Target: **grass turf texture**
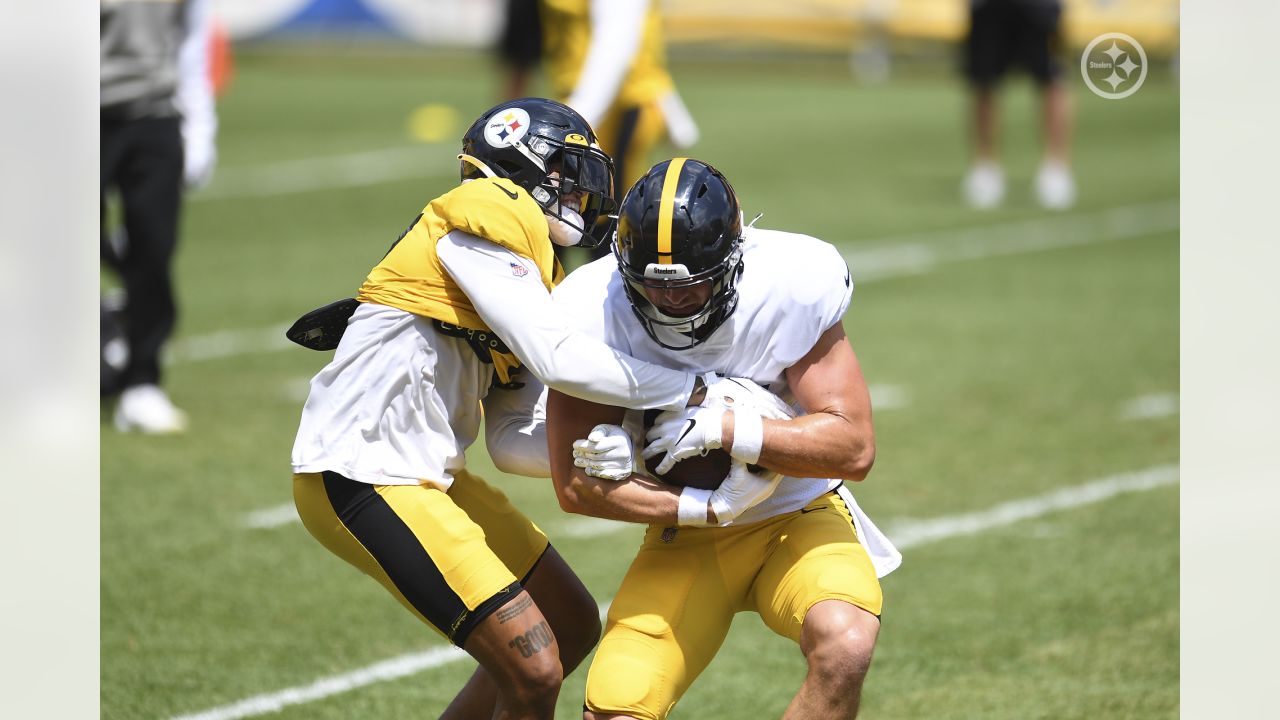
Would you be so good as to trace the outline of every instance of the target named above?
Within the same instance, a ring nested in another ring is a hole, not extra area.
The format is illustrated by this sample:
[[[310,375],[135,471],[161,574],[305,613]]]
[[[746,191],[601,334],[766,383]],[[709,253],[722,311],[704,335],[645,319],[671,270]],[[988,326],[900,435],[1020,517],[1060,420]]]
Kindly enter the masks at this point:
[[[104,405],[102,447],[101,607],[102,715],[108,718],[164,718],[232,703],[442,644],[373,583],[328,554],[295,523],[272,529],[246,529],[246,514],[290,501],[288,457],[306,381],[328,357],[297,349],[172,364],[165,380],[176,402],[192,415],[192,431],[174,439],[116,435]],[[877,413],[879,459],[870,479],[854,491],[880,524],[980,510],[1004,501],[1177,460],[1178,419],[1121,420],[1122,405],[1138,395],[1178,391],[1177,233],[1162,231],[1119,241],[942,265],[930,272],[860,284],[845,324],[870,382],[904,387],[911,404]],[[908,550],[903,568],[885,580],[886,616],[862,711],[873,718],[1158,718],[1178,715],[1178,490],[1167,487]],[[220,183],[188,204],[177,267],[182,338],[283,324],[315,305],[348,295],[420,206],[454,182],[453,142],[407,150],[425,157],[421,171],[401,179],[300,193],[237,197],[226,182],[261,164],[408,146],[407,117],[425,102],[454,105],[464,122],[489,105],[498,83],[477,55],[243,51],[233,87],[221,104]],[[1009,198],[1003,210],[977,214],[959,203],[958,181],[965,164],[965,97],[951,77],[925,73],[878,87],[858,87],[832,64],[790,65],[785,73],[765,65],[688,63],[674,67],[683,93],[705,135],[692,154],[719,166],[735,184],[749,217],[765,210],[760,226],[807,232],[854,251],[896,236],[1054,216],[1037,209],[1028,190],[1038,160],[1034,92],[1014,82],[1003,99]],[[1155,68],[1140,93],[1117,103],[1076,92],[1079,205],[1071,215],[1177,197],[1177,88]],[[780,715],[805,673],[798,649],[741,615],[719,656],[677,708],[675,717],[768,717]],[[582,540],[557,533],[574,519],[559,512],[547,482],[499,475],[479,444],[470,455],[476,471],[503,487],[548,533],[599,600],[612,597],[641,533],[637,527]],[[473,668],[464,661],[285,709],[280,718],[408,717],[438,714]],[[578,717],[586,667],[566,680],[556,717]]]

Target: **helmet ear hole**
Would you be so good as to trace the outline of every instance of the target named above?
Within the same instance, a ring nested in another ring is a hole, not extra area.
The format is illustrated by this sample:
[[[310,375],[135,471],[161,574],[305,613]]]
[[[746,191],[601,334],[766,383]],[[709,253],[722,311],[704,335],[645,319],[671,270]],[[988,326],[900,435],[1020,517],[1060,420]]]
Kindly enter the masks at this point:
[[[700,198],[706,195],[709,190],[708,186],[706,184],[702,184],[700,187],[696,197]]]
[[[516,164],[506,160],[497,160],[494,164],[502,171],[505,176],[509,177],[517,174],[520,172],[521,168]]]

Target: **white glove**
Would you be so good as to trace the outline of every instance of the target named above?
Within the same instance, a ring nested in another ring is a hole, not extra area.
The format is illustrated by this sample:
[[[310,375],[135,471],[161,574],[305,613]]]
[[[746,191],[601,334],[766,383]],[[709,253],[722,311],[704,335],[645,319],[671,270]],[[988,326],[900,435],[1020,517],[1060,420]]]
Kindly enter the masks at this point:
[[[766,471],[762,474],[751,473],[746,463],[735,460],[731,464],[729,474],[717,489],[711,495],[710,504],[721,526],[731,522],[748,509],[758,504],[770,496],[777,488],[783,476],[779,473]]]
[[[759,474],[750,472],[746,463],[736,460],[731,463],[729,474],[717,489],[713,491],[686,488],[681,492],[677,524],[700,527],[711,525],[705,517],[708,504],[716,518],[718,528],[731,523],[745,511],[766,499],[776,490],[783,476],[774,472]]]
[[[738,459],[755,464],[761,450],[761,418],[784,420],[796,417],[796,411],[773,393],[747,378],[726,377],[715,373],[706,373],[701,376],[707,391],[701,407],[661,413],[646,435],[646,446],[641,455],[647,460],[663,452],[668,454],[654,470],[660,474],[667,472],[678,461],[722,447],[721,424],[723,412],[735,409],[735,442],[732,454]],[[685,431],[689,421],[695,425]]]
[[[723,376],[713,373],[707,373],[701,376],[708,390],[701,406],[712,407],[721,407],[728,409],[746,408],[754,410],[764,418],[785,420],[796,417],[796,411],[775,394],[748,378]]]
[[[632,474],[635,465],[633,444],[630,434],[621,427],[614,425],[602,424],[594,427],[587,438],[574,441],[573,446],[574,465],[584,469],[587,475],[616,482],[626,479]]]
[[[205,186],[212,177],[216,161],[215,126],[191,121],[184,121],[182,131],[184,143],[184,181],[187,188],[196,189]]]
[[[663,453],[667,454],[655,469],[656,474],[663,474],[670,470],[676,462],[697,455],[705,455],[708,450],[722,448],[721,430],[725,407],[694,407],[676,411],[665,411],[657,416],[655,422],[646,435],[647,444],[641,455],[647,460]]]

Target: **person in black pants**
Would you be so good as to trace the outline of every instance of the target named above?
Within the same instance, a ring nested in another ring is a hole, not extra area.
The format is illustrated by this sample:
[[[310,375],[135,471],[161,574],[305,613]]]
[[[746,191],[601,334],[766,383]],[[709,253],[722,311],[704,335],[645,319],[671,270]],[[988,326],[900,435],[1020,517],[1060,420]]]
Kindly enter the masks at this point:
[[[208,180],[214,163],[214,135],[216,128],[207,63],[209,29],[207,0],[161,3],[124,0],[101,5],[101,142],[102,260],[120,276],[125,301],[103,306],[103,395],[120,394],[113,421],[119,430],[169,434],[185,430],[188,420],[161,388],[160,352],[175,326],[176,312],[171,266],[176,246],[183,185],[196,186]],[[119,213],[108,212],[117,197]]]
[[[1044,144],[1043,159],[1035,181],[1035,191],[1040,204],[1049,209],[1063,209],[1074,204],[1076,192],[1070,166],[1070,141],[1071,107],[1062,75],[1060,30],[1062,7],[1060,0],[970,0],[971,25],[964,48],[964,69],[973,96],[973,163],[965,179],[963,188],[967,200],[974,207],[984,209],[999,205],[1005,194],[1005,181],[998,155],[996,85],[1011,66],[1019,66],[1028,72],[1041,91]]]
[[[504,71],[503,99],[514,99],[527,96],[531,78],[540,61],[543,49],[541,19],[538,0],[507,0],[503,26],[496,49],[498,60]]]

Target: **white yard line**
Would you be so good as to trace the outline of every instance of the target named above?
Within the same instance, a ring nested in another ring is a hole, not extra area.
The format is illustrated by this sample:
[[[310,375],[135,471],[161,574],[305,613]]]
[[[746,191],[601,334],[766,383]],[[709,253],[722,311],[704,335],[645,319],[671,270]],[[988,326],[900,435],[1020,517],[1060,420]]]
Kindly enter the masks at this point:
[[[166,351],[166,363],[174,364],[212,360],[235,356],[279,351],[297,347],[284,336],[291,323],[284,323],[264,328],[220,331],[173,340]]]
[[[939,265],[1124,240],[1177,229],[1179,225],[1179,203],[1175,200],[1165,200],[1084,213],[1053,216],[983,226],[862,241],[857,242],[858,247],[842,252],[856,284],[931,272]]]
[[[375,683],[405,677],[465,658],[467,654],[459,648],[450,646],[434,648],[421,652],[407,654],[385,660],[352,672],[319,679],[310,684],[250,697],[235,703],[188,715],[177,716],[172,720],[233,720],[277,712],[289,706],[303,704],[346,692]]]
[[[1071,215],[1063,215],[934,233],[917,234],[857,242],[859,247],[842,253],[858,284],[927,273],[944,264],[1131,239],[1178,228],[1178,202],[1168,200]],[[288,323],[264,328],[227,330],[173,340],[168,349],[165,359],[169,364],[210,360],[246,354],[275,352],[296,347],[282,336]],[[326,302],[326,298],[316,298],[316,304]]]
[[[1063,488],[1041,495],[1000,504],[983,511],[947,516],[926,520],[897,521],[886,523],[886,533],[900,550],[958,536],[970,535],[1059,511],[1101,502],[1122,494],[1144,491],[1177,483],[1179,476],[1178,465],[1163,465],[1136,472],[1111,476],[1081,485]]]
[[[871,397],[873,410],[878,411],[906,408],[910,403],[910,395],[904,387],[898,385],[884,384],[872,384],[868,389]]]
[[[887,522],[888,533],[899,549],[903,550],[954,537],[971,535],[1060,511],[1099,503],[1123,494],[1145,491],[1178,483],[1177,465],[1162,465],[1135,472],[1116,475],[1032,497],[1000,504],[986,510],[924,520]],[[436,647],[424,651],[402,655],[351,672],[319,679],[310,684],[254,696],[235,703],[188,715],[177,716],[172,720],[236,720],[278,711],[288,706],[315,701],[378,682],[402,678],[468,657],[464,652],[453,647]],[[608,601],[601,603],[602,616],[606,611]]]
[[[444,145],[420,144],[347,154],[218,169],[210,186],[193,194],[190,200],[199,201],[246,197],[264,197],[378,184],[391,181],[422,177],[449,176],[456,177],[457,167],[448,163],[457,153],[457,148]]]
[[[1133,399],[1125,404],[1120,411],[1120,419],[1125,420],[1140,420],[1155,419],[1179,415],[1179,395],[1175,393],[1160,393],[1141,396]]]
[[[303,704],[346,692],[379,682],[398,679],[467,658],[466,652],[452,645],[397,656],[349,673],[322,678],[306,686],[298,686],[271,693],[252,696],[236,703],[188,715],[175,716],[172,720],[236,720],[280,711],[289,706]],[[607,615],[611,600],[605,600],[598,604],[601,620]]]
[[[290,502],[252,512],[246,516],[244,523],[247,527],[255,529],[269,529],[300,521],[294,503]]]

